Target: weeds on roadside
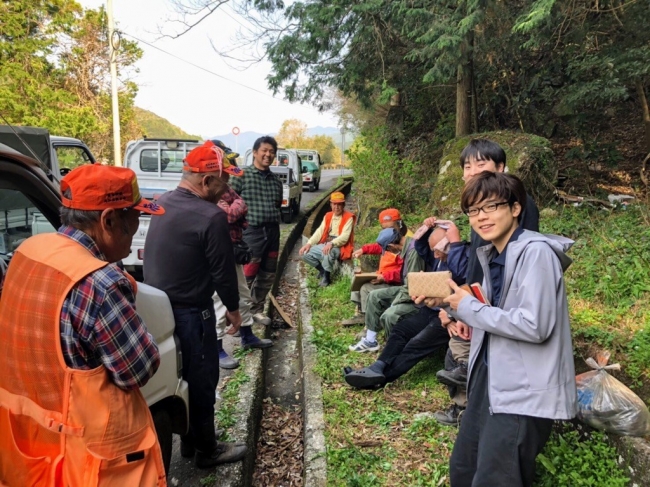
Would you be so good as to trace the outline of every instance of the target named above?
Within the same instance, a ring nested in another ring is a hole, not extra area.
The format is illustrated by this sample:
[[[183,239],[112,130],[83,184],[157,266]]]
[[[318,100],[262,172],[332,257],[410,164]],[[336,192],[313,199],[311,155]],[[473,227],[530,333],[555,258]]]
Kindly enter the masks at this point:
[[[378,391],[361,391],[352,389],[344,382],[342,368],[347,365],[357,367],[368,365],[375,359],[376,354],[361,354],[348,351],[360,327],[342,328],[338,322],[354,314],[354,306],[349,300],[350,279],[342,275],[336,276],[333,284],[325,288],[318,287],[314,272],[310,269],[308,278],[314,330],[312,341],[317,347],[318,360],[315,370],[323,379],[323,399],[326,425],[328,476],[328,486],[391,486],[396,485],[413,486],[444,485],[448,478],[448,459],[456,429],[435,425],[433,420],[424,422],[413,419],[416,413],[430,414],[445,405],[449,400],[448,392],[435,380],[435,372],[442,366],[443,358],[441,354],[424,360],[398,381]]]
[[[617,455],[615,448],[608,444],[606,437],[603,433],[596,431],[582,435],[576,430],[569,430],[565,429],[560,432],[553,432],[542,453],[537,456],[537,471],[535,487],[624,487],[628,485],[629,480],[616,462]]]

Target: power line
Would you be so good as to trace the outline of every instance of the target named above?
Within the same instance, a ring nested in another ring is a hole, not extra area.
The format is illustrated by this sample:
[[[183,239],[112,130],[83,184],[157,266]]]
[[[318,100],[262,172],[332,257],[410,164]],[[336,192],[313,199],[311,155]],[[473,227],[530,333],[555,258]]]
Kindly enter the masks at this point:
[[[228,13],[225,9],[222,9],[221,11],[241,26],[250,31],[250,27],[251,25],[252,26],[255,27],[248,21],[250,25],[250,26],[243,25],[243,23],[233,16]],[[230,8],[235,14],[239,15],[231,6]],[[226,7],[230,6],[227,4],[225,4]],[[243,17],[241,18],[245,20]]]
[[[291,102],[274,96],[270,94],[228,78],[206,68],[167,51],[161,48],[139,38],[131,34],[121,31],[123,35],[127,36],[137,41],[155,49],[178,60],[224,80],[260,94],[285,103],[292,104]],[[308,108],[314,109],[312,106]]]

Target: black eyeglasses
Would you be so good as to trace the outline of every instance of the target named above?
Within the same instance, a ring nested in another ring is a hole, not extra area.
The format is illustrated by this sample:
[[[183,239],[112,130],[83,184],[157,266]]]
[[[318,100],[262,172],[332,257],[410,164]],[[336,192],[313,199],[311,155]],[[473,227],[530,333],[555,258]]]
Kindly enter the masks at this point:
[[[484,205],[481,207],[471,207],[464,211],[465,214],[471,217],[478,216],[479,212],[482,211],[487,214],[487,213],[491,213],[496,211],[500,205],[509,205],[509,202],[500,202],[498,203],[491,203]]]

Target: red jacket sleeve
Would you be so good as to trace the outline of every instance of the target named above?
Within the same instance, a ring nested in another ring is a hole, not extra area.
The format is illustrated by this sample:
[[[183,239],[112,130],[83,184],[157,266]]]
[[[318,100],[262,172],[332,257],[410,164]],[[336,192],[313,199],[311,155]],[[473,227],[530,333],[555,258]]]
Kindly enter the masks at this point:
[[[373,244],[367,244],[362,246],[362,250],[364,254],[369,255],[381,255],[383,251],[380,245],[376,243],[371,243]]]

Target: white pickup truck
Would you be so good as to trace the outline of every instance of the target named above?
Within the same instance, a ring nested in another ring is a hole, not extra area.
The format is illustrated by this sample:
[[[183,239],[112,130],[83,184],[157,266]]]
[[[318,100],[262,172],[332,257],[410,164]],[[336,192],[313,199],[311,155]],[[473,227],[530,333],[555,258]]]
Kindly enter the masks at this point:
[[[321,177],[321,167],[324,163],[321,159],[318,151],[310,149],[297,149],[297,153],[301,160],[302,165],[301,170],[303,177],[304,187],[307,186],[311,192],[319,189]]]
[[[124,158],[124,165],[130,168],[136,173],[141,193],[146,198],[155,199],[165,192],[176,188],[181,178],[183,160],[188,152],[201,145],[203,141],[180,139],[152,139],[147,138],[128,142]],[[300,160],[295,150],[281,148],[271,169],[283,182],[282,220],[286,223],[290,223],[298,213],[300,208],[302,188],[302,178]],[[133,239],[130,255],[122,261],[127,271],[141,279],[144,253],[144,246],[151,218],[149,215],[141,215],[139,227]],[[247,166],[252,166],[252,150],[248,149],[244,157]]]
[[[182,378],[182,360],[179,343],[174,335],[175,322],[169,300],[163,291],[138,282],[136,301],[137,310],[158,345],[161,357],[159,369],[142,390],[152,413],[162,450],[166,469],[170,466],[172,447],[172,433],[186,434],[188,426],[189,401],[187,384]],[[53,230],[60,225],[59,212],[61,202],[58,182],[51,181],[44,163],[22,154],[0,142],[0,214],[6,220],[0,234],[5,245],[0,251],[0,258],[8,263],[15,249],[24,239],[34,234]],[[23,219],[12,219],[8,222],[10,212],[19,212]]]
[[[203,144],[197,140],[157,139],[150,139],[146,138],[129,142],[126,147],[124,159],[124,165],[132,169],[136,174],[142,196],[151,199],[157,199],[160,195],[177,187],[182,175],[183,160],[189,151]],[[133,239],[130,255],[123,262],[126,270],[141,279],[144,253],[144,244],[151,219],[150,215],[141,215],[140,220],[140,225]]]

